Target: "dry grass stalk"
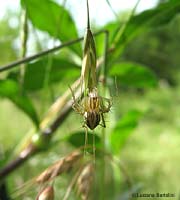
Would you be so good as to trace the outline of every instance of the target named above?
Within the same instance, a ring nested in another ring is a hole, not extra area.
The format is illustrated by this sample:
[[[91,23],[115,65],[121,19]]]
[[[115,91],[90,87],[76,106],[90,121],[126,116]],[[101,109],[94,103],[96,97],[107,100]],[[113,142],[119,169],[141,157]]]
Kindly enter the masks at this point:
[[[54,200],[54,191],[53,186],[45,186],[47,187],[43,188],[36,198],[36,200]]]
[[[39,175],[35,180],[36,183],[42,184],[46,182],[51,180],[57,176],[61,174],[69,171],[77,162],[82,156],[82,153],[79,151],[75,151],[60,160],[48,168]]]
[[[90,163],[86,165],[81,172],[81,173],[77,181],[78,194],[79,194],[82,200],[88,200],[91,189],[92,184],[94,176],[94,164],[92,163]]]

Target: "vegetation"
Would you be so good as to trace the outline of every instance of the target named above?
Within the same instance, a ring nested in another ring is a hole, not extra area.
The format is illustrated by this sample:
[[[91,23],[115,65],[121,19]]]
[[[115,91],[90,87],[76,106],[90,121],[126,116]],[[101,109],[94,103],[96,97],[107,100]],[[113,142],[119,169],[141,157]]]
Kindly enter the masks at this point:
[[[89,26],[82,49],[83,37],[79,36],[78,29],[70,12],[66,7],[66,0],[61,4],[51,0],[47,0],[43,3],[35,0],[21,0],[22,16],[20,21],[18,14],[10,13],[0,22],[1,49],[2,49],[0,64],[0,130],[1,134],[0,143],[0,199],[85,199],[143,199],[139,197],[132,197],[137,194],[170,194],[169,199],[177,199],[179,195],[179,158],[178,153],[180,149],[179,130],[179,74],[179,47],[178,43],[180,36],[179,23],[180,1],[176,0],[159,1],[156,7],[136,14],[136,8],[138,4],[124,15],[116,15],[116,19],[101,27]],[[19,25],[13,27],[9,22],[11,18],[19,20]],[[50,50],[48,44],[51,40],[56,44]],[[110,1],[103,1],[111,7]],[[30,51],[34,51],[32,56],[28,56]],[[22,39],[17,40],[20,34]],[[159,199],[156,195],[153,199]]]

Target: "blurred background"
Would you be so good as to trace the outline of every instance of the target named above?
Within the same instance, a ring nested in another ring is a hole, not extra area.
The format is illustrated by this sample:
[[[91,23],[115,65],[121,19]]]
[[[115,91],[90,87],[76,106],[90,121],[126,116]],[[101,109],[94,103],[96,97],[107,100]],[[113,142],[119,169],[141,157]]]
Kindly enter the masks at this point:
[[[113,108],[107,120],[107,128],[110,133],[116,125],[115,122],[130,114],[130,118],[134,119],[128,125],[127,137],[123,140],[120,151],[117,154],[134,184],[141,185],[141,192],[146,193],[173,193],[176,197],[171,199],[178,199],[180,192],[180,158],[179,154],[180,150],[180,60],[180,18],[179,7],[173,17],[165,23],[156,25],[147,31],[143,30],[129,41],[124,47],[123,50],[115,63],[133,63],[138,66],[146,66],[152,73],[146,76],[146,73],[142,72],[140,81],[138,73],[129,71],[125,76],[118,75],[123,78],[118,80],[116,84],[116,72],[109,70],[112,76],[108,79],[107,84],[111,89],[111,95],[113,99]],[[0,99],[0,153],[1,167],[9,160],[17,145],[25,135],[34,125],[31,119],[14,104],[10,98],[4,94],[0,87],[1,98]],[[22,13],[22,9],[19,1],[7,0],[5,1],[1,0],[0,13],[0,67],[21,57],[21,45],[22,27],[21,23]],[[90,0],[90,13],[92,26],[94,31],[98,30],[116,23],[122,23],[127,20],[136,2],[135,0],[130,1],[102,0],[95,1]],[[67,146],[62,142],[61,146],[55,145],[47,152],[33,158],[21,168],[17,170],[8,178],[7,187],[10,193],[19,185],[31,178],[50,163],[58,159],[68,148],[72,149],[71,145]],[[37,30],[31,21],[29,24],[29,32],[26,55],[30,55],[62,43],[56,38],[54,39],[50,34],[37,28]],[[71,14],[75,22],[78,34],[83,36],[86,25],[86,12],[85,1],[60,0],[56,2],[65,7]],[[53,101],[49,96],[45,94],[43,89],[36,89],[27,82],[27,88],[29,87],[28,95],[31,99],[40,118],[43,116]],[[81,126],[82,120],[79,115],[79,123],[73,124],[76,114],[72,113],[58,131],[54,138],[54,141],[61,141],[64,136],[71,132],[77,131],[81,131]],[[68,87],[80,74],[80,67],[70,75],[65,75],[65,78],[55,82],[53,86],[54,99],[61,95]],[[158,0],[141,0],[136,10],[135,15],[139,15],[149,9],[156,9],[156,7],[174,1]],[[117,174],[115,180],[120,182],[118,188],[121,194],[128,189],[122,175]],[[96,39],[98,53],[98,57],[103,50],[99,50],[103,41],[100,37]],[[14,75],[4,72],[0,74],[0,79],[4,80]],[[136,122],[131,114],[135,112],[141,113]],[[80,62],[80,58],[74,56],[77,66]],[[26,174],[27,169],[31,171],[31,175]],[[149,75],[155,77],[153,80],[149,79]],[[154,79],[156,79],[156,84],[151,84]],[[137,19],[137,24],[142,25]],[[49,159],[44,159],[45,155]]]

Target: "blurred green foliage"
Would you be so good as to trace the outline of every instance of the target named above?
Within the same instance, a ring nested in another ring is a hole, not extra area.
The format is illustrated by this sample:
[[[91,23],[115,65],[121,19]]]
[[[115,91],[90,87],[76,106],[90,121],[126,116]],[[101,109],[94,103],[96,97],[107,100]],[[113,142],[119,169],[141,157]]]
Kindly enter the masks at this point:
[[[0,28],[1,26],[0,37],[1,54],[0,57],[0,64],[4,64],[14,60],[16,59],[18,55],[17,54],[16,48],[14,43],[18,36],[19,32],[18,27],[18,23],[16,26],[12,26],[10,22],[12,22],[9,20],[13,19],[18,21],[19,18],[16,13],[12,13],[12,11],[8,11],[8,13],[1,19],[1,23]]]
[[[128,45],[123,55],[123,59],[129,59],[133,61],[142,63],[149,66],[158,76],[159,78],[167,80],[171,85],[175,85],[179,82],[178,78],[179,65],[178,63],[180,62],[179,57],[179,45],[177,45],[177,42],[180,36],[180,31],[179,27],[180,19],[178,14],[172,21],[164,26],[158,28],[147,33],[143,33],[141,36],[136,38],[133,42]]]
[[[36,126],[40,125],[39,124],[39,122],[37,114],[34,107],[33,106],[30,100],[25,94],[21,95],[21,92],[18,84],[17,83],[17,82],[10,80],[4,80],[0,81],[0,95],[1,97],[5,97],[11,100],[15,105],[21,109],[35,122]]]
[[[112,77],[117,77],[117,78],[119,85],[132,87],[137,88],[151,88],[157,86],[158,80],[157,82],[157,78],[153,72],[147,67],[131,62],[122,62],[115,64],[110,68],[109,72]]]

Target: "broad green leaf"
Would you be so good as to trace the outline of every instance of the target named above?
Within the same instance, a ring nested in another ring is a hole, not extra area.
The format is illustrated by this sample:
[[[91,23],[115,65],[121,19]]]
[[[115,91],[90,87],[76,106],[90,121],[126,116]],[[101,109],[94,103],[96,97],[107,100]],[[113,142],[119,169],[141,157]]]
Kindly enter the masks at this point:
[[[180,11],[180,1],[178,0],[170,0],[165,3],[163,3],[156,7],[152,9],[147,10],[139,14],[132,17],[127,24],[123,32],[118,39],[116,36],[114,40],[115,49],[114,53],[112,55],[113,58],[117,57],[121,54],[127,43],[133,39],[135,37],[146,31],[157,28],[170,22]]]
[[[27,69],[25,74],[25,78],[24,85],[25,89],[29,90],[33,90],[42,89],[40,88],[44,87],[44,81],[46,74],[46,70],[48,66],[48,58],[43,58],[45,59],[41,59],[38,61],[37,62],[28,64]],[[72,79],[77,78],[80,72],[80,68],[78,66],[71,62],[67,60],[62,59],[58,59],[54,58],[53,60],[52,58],[52,64],[49,76],[49,84],[65,80],[68,78]]]
[[[114,129],[110,135],[110,142],[112,150],[115,154],[118,154],[125,143],[129,137],[130,135],[137,126],[139,120],[142,115],[143,114],[139,111],[135,110],[131,110],[117,122],[117,123]]]
[[[139,64],[131,62],[122,62],[117,64],[115,64],[111,69],[110,67],[109,74],[112,76],[116,76],[119,83],[122,85],[133,87],[142,88],[146,88],[153,87],[157,85],[157,79],[155,75],[152,70],[149,69],[149,68]]]
[[[22,4],[26,8],[28,16],[34,26],[39,29],[43,31],[45,31],[49,33],[49,35],[59,39],[61,42],[68,41],[74,39],[78,37],[76,26],[69,12],[62,6],[58,4],[53,1],[49,0],[40,1],[36,0],[21,0]],[[69,47],[73,50],[79,55],[81,55],[81,46],[79,42],[78,44],[70,46]]]
[[[66,138],[69,143],[75,147],[83,147],[85,143],[85,132],[81,131],[83,132],[76,132],[70,135]],[[94,133],[88,133],[88,145],[93,145],[93,137],[96,137],[94,138],[96,147],[99,145],[100,145],[100,137],[98,136]]]
[[[26,69],[24,80],[24,89],[27,91],[33,91],[41,89],[44,87],[46,72],[49,64],[51,65],[51,69],[48,75],[49,76],[49,80],[48,84],[51,84],[56,83],[60,81],[64,81],[68,79],[69,79],[73,80],[79,76],[80,72],[80,67],[75,64],[69,60],[65,60],[64,58],[52,58],[51,63],[48,64],[49,61],[47,57],[46,58],[42,58],[32,63],[27,64]],[[13,75],[12,72],[9,78],[17,79],[18,75],[16,74]]]
[[[21,93],[18,85],[17,82],[16,82],[12,80],[1,80],[0,83],[0,97],[5,97],[9,99],[18,107],[28,115],[37,126],[38,126],[39,122],[37,114],[35,109],[32,103],[29,98],[25,95],[21,95]]]

